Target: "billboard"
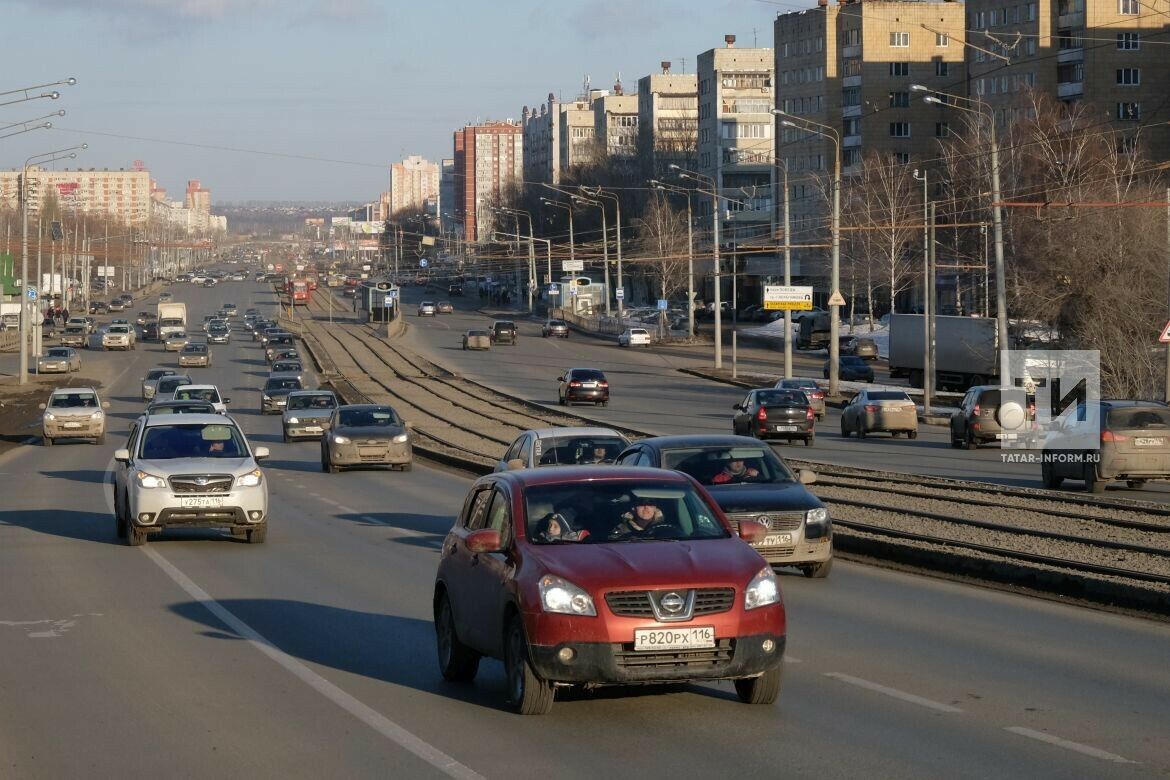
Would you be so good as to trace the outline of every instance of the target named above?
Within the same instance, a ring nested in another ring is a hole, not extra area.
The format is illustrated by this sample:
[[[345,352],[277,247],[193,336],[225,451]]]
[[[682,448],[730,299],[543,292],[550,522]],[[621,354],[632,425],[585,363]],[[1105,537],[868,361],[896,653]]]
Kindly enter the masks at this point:
[[[96,275],[99,277],[115,277],[115,266],[96,266]]]

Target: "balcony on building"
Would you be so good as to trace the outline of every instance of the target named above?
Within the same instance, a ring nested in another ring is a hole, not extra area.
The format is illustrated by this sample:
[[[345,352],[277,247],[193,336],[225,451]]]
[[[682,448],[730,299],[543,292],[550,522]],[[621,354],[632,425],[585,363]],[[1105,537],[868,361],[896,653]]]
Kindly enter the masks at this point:
[[[849,105],[841,107],[841,116],[844,118],[861,117],[861,105]]]
[[[861,56],[861,46],[858,44],[844,46],[841,50],[841,57],[844,59],[856,58]]]
[[[1082,96],[1084,92],[1084,86],[1083,82],[1059,82],[1057,85],[1057,94],[1058,98],[1063,99]]]
[[[1084,62],[1083,29],[1077,29],[1060,29],[1057,33],[1058,54],[1057,59],[1058,64]]]
[[[850,87],[859,87],[862,83],[862,77],[859,75],[852,75],[843,77],[842,82],[842,86],[847,88]]]
[[[862,137],[859,133],[855,135],[847,135],[842,138],[842,145],[845,147],[852,147],[861,146],[862,142]]]

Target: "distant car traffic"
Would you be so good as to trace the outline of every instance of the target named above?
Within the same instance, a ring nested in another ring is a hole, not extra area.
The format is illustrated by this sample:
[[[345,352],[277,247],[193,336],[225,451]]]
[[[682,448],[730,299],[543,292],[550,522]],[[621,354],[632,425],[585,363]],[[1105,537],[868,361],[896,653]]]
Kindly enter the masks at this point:
[[[570,329],[568,325],[564,320],[558,319],[548,319],[542,326],[542,336],[546,338],[551,337],[568,338]]]
[[[507,320],[498,320],[493,322],[489,332],[494,343],[516,345],[518,334],[517,328],[514,322]]]
[[[1026,443],[1037,441],[1039,434],[1036,424],[1035,401],[1020,388],[1009,386],[980,385],[969,389],[962,400],[958,409],[952,412],[949,422],[951,447],[973,449],[984,443],[995,442]]]
[[[160,401],[173,399],[173,395],[176,389],[193,382],[189,375],[174,374],[161,377],[156,381],[156,386],[154,398]]]
[[[180,351],[178,357],[178,368],[197,366],[200,367],[207,367],[211,365],[212,361],[212,355],[210,350],[206,344],[198,343],[187,343]]]
[[[188,384],[177,388],[172,395],[173,401],[200,401],[212,404],[216,413],[227,414],[227,406],[232,399],[226,397],[222,397],[216,385],[206,384]]]
[[[321,454],[321,471],[335,473],[344,468],[367,466],[391,466],[403,471],[411,471],[413,463],[411,436],[409,427],[391,406],[372,404],[338,406],[329,421],[329,434],[322,437]]]
[[[186,332],[182,331],[169,333],[163,341],[164,347],[164,351],[168,352],[173,351],[177,352],[181,350],[190,343],[190,339]]]
[[[592,403],[602,406],[607,406],[610,399],[610,386],[605,374],[601,370],[593,368],[571,368],[558,377],[558,400],[561,405],[577,403]]]
[[[840,423],[842,438],[855,433],[859,439],[876,432],[887,432],[894,436],[904,434],[911,439],[917,438],[918,432],[917,407],[913,400],[903,390],[866,388],[857,393],[842,410]]]
[[[525,431],[511,444],[497,463],[495,471],[553,466],[611,464],[630,443],[625,437],[613,429],[602,427],[555,427]]]
[[[490,350],[491,346],[491,338],[488,330],[472,329],[465,332],[462,337],[462,350]]]
[[[506,699],[519,714],[538,715],[550,712],[558,687],[731,680],[742,702],[771,705],[780,692],[787,619],[778,581],[771,568],[732,531],[722,513],[688,476],[671,471],[589,466],[580,468],[517,470],[483,476],[473,485],[453,526],[442,543],[433,599],[439,668],[445,680],[474,680],[482,657],[503,659]],[[739,534],[750,540],[763,537],[761,525],[744,523]]]
[[[169,368],[151,368],[142,379],[141,386],[141,396],[142,400],[149,400],[155,397],[156,390],[156,386],[159,379],[165,376],[175,375],[177,370]]]
[[[46,349],[43,355],[37,359],[36,374],[61,373],[72,373],[81,371],[81,356],[73,347],[53,347]]]
[[[643,328],[627,328],[618,338],[619,346],[627,347],[640,346],[645,346],[649,347],[651,344],[651,337],[649,331]]]
[[[1080,407],[1060,418],[1046,438],[1041,463],[1041,477],[1045,488],[1058,489],[1066,479],[1083,481],[1085,492],[1103,493],[1111,481],[1124,481],[1131,489],[1142,489],[1149,480],[1170,480],[1170,408],[1158,401],[1102,400],[1091,407]],[[1078,414],[1086,419],[1078,422]]]
[[[777,381],[774,387],[778,389],[799,389],[804,392],[809,399],[817,419],[822,420],[826,414],[825,393],[815,379],[809,378],[795,377],[791,378],[785,378]]]
[[[421,317],[426,316],[436,316],[437,312],[435,303],[431,301],[424,301],[419,303],[417,311],[417,316]]]
[[[93,444],[104,445],[106,425],[105,409],[109,408],[109,403],[101,400],[96,390],[91,387],[66,387],[53,390],[47,402],[39,405],[44,412],[42,416],[42,442],[44,446],[52,446],[57,439],[89,439]]]
[[[261,390],[260,412],[262,415],[272,413],[280,413],[286,406],[288,396],[291,392],[304,389],[303,382],[296,376],[279,376],[277,377],[269,377]]]
[[[440,301],[436,306],[436,312],[439,314],[452,314],[454,311],[453,304],[448,301]]]
[[[815,412],[806,394],[801,389],[782,389],[767,388],[750,390],[744,399],[734,406],[733,433],[737,435],[750,436],[759,439],[801,439],[807,447],[815,443]]]
[[[838,378],[845,381],[854,381],[872,383],[874,379],[874,370],[864,359],[853,356],[840,356],[838,366]],[[830,361],[825,361],[823,373],[825,379],[830,378]]]
[[[282,419],[283,439],[286,444],[296,439],[309,438],[318,439],[329,431],[332,414],[339,404],[334,392],[323,390],[297,391],[289,393]]]

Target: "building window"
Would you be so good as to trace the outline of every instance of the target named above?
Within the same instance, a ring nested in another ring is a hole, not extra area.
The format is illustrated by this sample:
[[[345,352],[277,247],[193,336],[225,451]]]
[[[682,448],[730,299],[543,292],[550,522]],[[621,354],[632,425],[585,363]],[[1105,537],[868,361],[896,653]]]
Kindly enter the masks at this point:
[[[909,106],[910,93],[905,91],[889,92],[889,106],[892,108],[905,108]]]
[[[1141,119],[1141,112],[1140,103],[1136,102],[1120,102],[1116,104],[1116,119],[1124,121],[1136,121]]]
[[[1119,14],[1126,15],[1139,15],[1139,0],[1118,0]]]
[[[891,137],[904,138],[910,137],[910,123],[906,122],[891,122],[889,125],[889,133]]]
[[[1136,50],[1140,50],[1140,33],[1118,33],[1116,37],[1117,45],[1117,49],[1131,51]]]
[[[844,60],[843,73],[844,77],[859,76],[862,74],[862,63],[860,58],[851,58]]]
[[[890,46],[893,47],[904,48],[909,47],[909,32],[890,32],[889,36]],[[1137,0],[1132,1],[1136,3]]]
[[[1026,5],[1026,22],[1034,22],[1037,18],[1038,4],[1035,2],[1031,2]]]
[[[945,77],[949,75],[949,63],[941,60],[935,60],[936,70],[936,76],[940,76]]]
[[[949,33],[936,33],[936,47],[949,47]]]
[[[935,138],[945,138],[950,137],[951,134],[948,122],[936,122],[935,128]]]
[[[1025,42],[1025,52],[1026,56],[1036,56],[1037,42],[1035,38],[1028,38]]]
[[[978,11],[975,16],[975,27],[981,30],[986,27],[985,11]]]
[[[1140,85],[1141,79],[1141,73],[1140,68],[1121,68],[1116,70],[1116,84],[1123,86],[1135,86]]]
[[[851,148],[853,147],[842,150],[843,166],[847,168],[860,164],[861,160],[861,150],[858,148]]]
[[[842,106],[860,106],[860,89],[855,87],[842,89]]]
[[[891,62],[889,65],[889,76],[902,77],[909,76],[909,62]]]
[[[766,139],[771,137],[771,123],[753,123],[729,121],[722,123],[722,138],[727,140],[747,138],[758,139]]]
[[[906,152],[893,152],[891,155],[891,162],[896,165],[908,165],[910,161],[910,154]]]

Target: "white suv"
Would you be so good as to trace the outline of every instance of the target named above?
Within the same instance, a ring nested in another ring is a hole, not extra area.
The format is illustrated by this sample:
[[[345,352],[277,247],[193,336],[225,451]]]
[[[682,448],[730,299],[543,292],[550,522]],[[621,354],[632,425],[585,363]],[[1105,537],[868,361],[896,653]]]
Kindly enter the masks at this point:
[[[257,462],[269,456],[267,447],[251,448],[243,432],[232,418],[216,414],[188,414],[184,415],[145,415],[132,425],[127,447],[113,453],[118,465],[115,477],[114,513],[118,536],[132,546],[143,545],[148,534],[156,534],[168,527],[217,527],[230,529],[234,537],[246,535],[249,543],[264,543],[267,534],[268,496],[266,480]]]

